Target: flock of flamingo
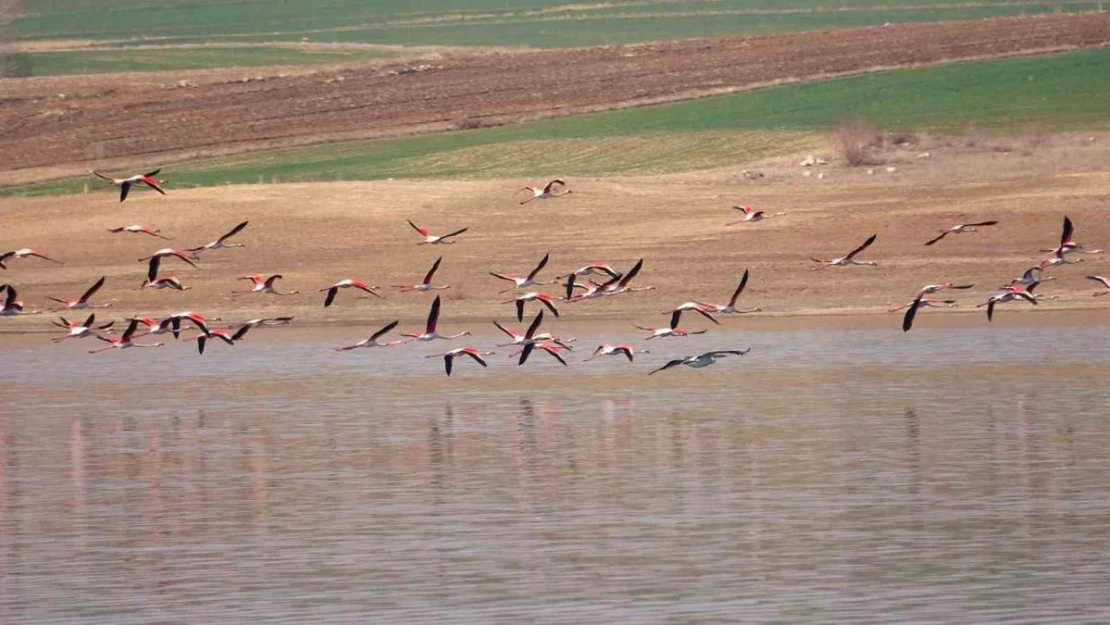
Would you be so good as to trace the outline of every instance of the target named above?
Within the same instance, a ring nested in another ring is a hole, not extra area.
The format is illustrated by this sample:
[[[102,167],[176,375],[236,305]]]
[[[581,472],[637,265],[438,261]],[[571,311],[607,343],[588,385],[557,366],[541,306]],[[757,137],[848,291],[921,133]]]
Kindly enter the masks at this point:
[[[526,291],[501,303],[514,305],[517,321],[522,323],[529,303],[540,307],[523,334],[494,320],[492,324],[510,340],[496,346],[516,349],[508,355],[523,366],[534,352],[543,352],[566,367],[565,352],[572,352],[573,341],[540,330],[546,312],[559,318],[558,302],[570,303],[655,289],[631,284],[643,267],[643,258],[625,272],[597,262],[545,281],[538,278],[551,258],[546,253],[526,275],[490,272],[490,276],[509,284],[498,295],[554,284],[562,285],[561,298],[539,291]],[[93,337],[108,345],[88,352],[98,354],[114,350],[163,347],[165,343],[137,343],[134,339],[171,333],[175,339],[191,327],[197,333],[185,340],[197,342],[198,353],[203,354],[209,340],[218,339],[229,346],[239,342],[252,328],[290,325],[292,317],[256,318],[218,329],[202,314],[187,310],[164,318],[130,317],[123,332],[116,337],[113,322],[97,324],[95,310],[79,323],[61,317],[52,323],[66,332],[52,342]],[[1065,215],[1059,245],[1041,251],[1050,255],[1004,286],[979,307],[985,307],[988,320],[993,319],[996,305],[1018,301],[1036,305],[1042,296],[1033,293],[1040,282],[1052,279],[1041,274],[1048,267],[1081,262],[1067,257],[1078,252],[1098,253],[1102,250],[1087,250],[1075,241],[1072,221]],[[148,263],[148,273],[140,288],[189,290],[173,275],[159,276],[163,259],[174,259],[196,267],[202,253],[246,246],[230,241],[250,224],[245,220],[214,241],[190,249],[164,248],[138,260]],[[761,311],[757,308],[737,309],[737,301],[748,283],[749,273],[746,269],[726,304],[688,301],[662,313],[670,316],[669,324],[656,328],[634,325],[651,339],[705,334],[707,330],[686,330],[679,327],[683,313],[695,313],[718,325],[717,315],[737,315]],[[441,334],[438,329],[442,302],[438,293],[432,302],[423,331],[400,334],[397,340],[382,341],[400,323],[394,319],[360,342],[334,349],[343,353],[361,348],[392,347],[409,343],[459,339],[471,333]],[[956,305],[956,300],[927,297],[943,291],[966,290],[975,285],[944,283],[923,286],[909,303],[891,309],[891,313],[904,310],[902,329],[908,332],[921,308]],[[679,367],[704,368],[728,356],[745,356],[751,348],[718,350],[669,360],[647,375]],[[158,170],[118,179],[95,172],[90,173],[120,188],[120,202],[126,200],[133,185],[144,185],[165,196],[163,182],[155,178]],[[816,270],[854,265],[879,266],[876,262],[857,259],[878,239],[874,233],[842,258],[812,259]],[[299,294],[297,290],[279,291],[275,284],[283,275],[247,275],[238,279],[251,282],[251,288],[233,293],[233,297],[252,294],[278,296]],[[61,306],[60,311],[110,308],[113,302],[94,304],[90,301],[106,283],[102,276],[76,299],[48,298]],[[347,278],[321,289],[324,308],[334,305],[340,290],[353,289],[381,298],[380,287]],[[487,368],[486,357],[496,353],[465,345],[426,358],[442,358],[447,376],[452,374],[456,357],[464,356]],[[519,191],[528,195],[520,204],[560,197],[573,192],[558,178],[541,187],[526,186]],[[26,310],[13,284],[0,284],[0,295],[5,295],[0,317],[41,314]],[[585,362],[612,355],[633,362],[636,354],[650,353],[633,345],[602,343]],[[449,245],[469,230],[465,227],[439,236],[409,220],[407,224],[421,236],[420,245]],[[430,292],[451,288],[432,283],[444,257],[440,255],[418,284],[393,286],[403,292]],[[999,222],[991,220],[949,227],[923,244],[930,247],[951,235],[975,232]],[[0,269],[7,269],[10,261],[32,258],[61,263],[29,247],[0,254]],[[109,229],[110,233],[131,233],[169,240],[156,228],[135,224]],[[728,225],[761,221],[769,216],[748,206],[736,206],[745,217]],[[1110,277],[1088,275],[1104,288],[1094,295],[1110,294]]]

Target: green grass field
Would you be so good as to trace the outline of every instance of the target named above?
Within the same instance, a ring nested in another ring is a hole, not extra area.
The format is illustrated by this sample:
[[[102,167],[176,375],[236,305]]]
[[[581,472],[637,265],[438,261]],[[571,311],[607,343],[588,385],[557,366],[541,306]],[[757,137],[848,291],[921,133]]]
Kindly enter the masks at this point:
[[[286,65],[351,62],[388,56],[388,52],[369,50],[335,51],[321,52],[272,47],[211,47],[202,49],[190,48],[142,49],[132,48],[101,50],[46,52],[26,54],[31,64],[33,76],[43,76],[144,71],[155,71]]]
[[[892,23],[972,19],[1062,11],[1100,10],[1103,0],[1033,0],[1017,3],[1007,0],[979,0],[975,2],[916,0],[681,0],[654,2],[627,0],[592,4],[547,0],[417,0],[405,3],[381,0],[111,0],[106,10],[105,0],[23,0],[23,17],[14,24],[19,36],[26,39],[158,39],[168,42],[239,41],[282,41],[302,39],[410,45],[453,45],[476,46],[523,45],[558,47],[742,34],[837,28]]]
[[[1036,121],[1053,130],[1110,129],[1110,82],[1091,77],[1110,75],[1110,48],[1051,56],[970,63],[924,69],[895,71],[813,83],[791,85],[679,103],[560,118],[517,125],[384,140],[336,144],[196,162],[172,167],[172,187],[242,183],[429,177],[528,177],[551,173],[576,176],[663,173],[742,165],[769,157],[806,150],[819,144],[840,118],[862,114],[883,129],[908,129],[957,134],[970,125],[1002,133],[1023,131]],[[9,190],[9,194],[43,194],[81,191],[83,179]]]

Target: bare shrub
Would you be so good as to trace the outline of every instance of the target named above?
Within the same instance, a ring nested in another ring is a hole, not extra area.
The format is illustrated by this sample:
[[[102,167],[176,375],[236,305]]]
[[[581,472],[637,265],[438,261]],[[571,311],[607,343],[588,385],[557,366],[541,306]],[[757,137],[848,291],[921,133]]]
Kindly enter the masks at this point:
[[[877,164],[873,151],[883,146],[883,137],[867,119],[857,118],[840,121],[834,129],[834,147],[838,155],[845,164],[852,167]]]

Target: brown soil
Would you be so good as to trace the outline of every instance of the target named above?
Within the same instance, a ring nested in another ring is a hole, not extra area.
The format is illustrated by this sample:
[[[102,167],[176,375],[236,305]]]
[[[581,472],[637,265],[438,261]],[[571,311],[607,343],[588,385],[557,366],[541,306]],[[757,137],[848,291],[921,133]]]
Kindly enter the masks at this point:
[[[336,72],[304,72],[249,82],[224,78],[183,88],[166,88],[167,74],[0,80],[0,171],[6,170],[5,183],[29,181],[12,170],[27,169],[52,176],[81,173],[87,166],[114,167],[327,141],[449,129],[466,120],[496,123],[694,97],[786,81],[811,79],[888,68],[1110,44],[1110,12],[935,24],[918,24],[798,34],[688,41],[556,51],[522,51],[438,58],[423,71],[397,75],[405,65],[373,63]],[[267,74],[263,70],[236,71],[235,76]]]
[[[560,307],[566,320],[591,322],[661,324],[665,308],[693,299],[725,301],[745,268],[751,270],[751,281],[739,304],[764,309],[759,316],[875,314],[875,322],[897,328],[900,318],[884,309],[910,300],[921,285],[948,281],[976,283],[974,290],[954,294],[960,305],[955,311],[929,309],[918,319],[922,327],[985,322],[974,306],[1045,255],[1036,250],[1055,246],[1065,213],[1075,221],[1077,240],[1091,248],[1107,248],[1107,253],[1082,255],[1083,264],[1051,269],[1042,293],[1059,298],[1041,302],[1036,312],[1079,309],[1106,323],[1110,297],[1091,297],[1100,287],[1083,276],[1110,273],[1110,222],[1102,217],[1110,206],[1110,135],[1055,136],[1024,152],[999,152],[989,146],[932,146],[930,159],[885,152],[898,171],[850,169],[830,165],[804,170],[795,160],[768,164],[763,179],[751,182],[732,170],[676,176],[571,180],[572,196],[520,206],[510,197],[522,181],[393,181],[229,187],[172,191],[164,197],[138,189],[122,206],[111,191],[72,196],[5,200],[5,226],[1,248],[33,247],[66,262],[61,266],[34,259],[13,261],[0,280],[15,285],[30,309],[50,309],[47,296],[74,298],[101,275],[109,277],[99,301],[117,297],[116,307],[98,316],[110,319],[137,313],[155,315],[190,309],[230,319],[293,314],[305,325],[377,323],[397,317],[418,323],[433,297],[428,294],[399,294],[388,286],[417,282],[439,254],[445,258],[434,283],[453,285],[444,296],[444,329],[488,326],[488,318],[509,319],[513,308],[495,293],[504,286],[486,272],[526,273],[546,251],[553,255],[544,279],[597,260],[625,269],[642,256],[646,265],[636,283],[656,290]],[[171,258],[162,267],[194,288],[184,292],[136,290],[146,270],[137,259],[167,244],[183,248],[210,241],[244,218],[252,223],[237,239],[249,248],[208,252],[195,270]],[[280,288],[301,290],[297,297],[230,296],[247,285],[236,277],[256,273],[283,273]],[[347,277],[383,286],[384,301],[342,291],[335,306],[324,310],[320,288]],[[830,258],[842,255],[876,232],[878,242],[861,257],[881,266],[814,269],[807,257]],[[406,217],[437,232],[469,226],[455,245],[426,247],[405,223]],[[953,235],[930,248],[922,244],[939,229],[989,218],[1001,223],[977,233]],[[168,243],[140,235],[108,234],[105,229],[134,223],[153,224],[175,240]],[[738,202],[784,215],[730,227]],[[43,316],[0,320],[0,331],[50,330]],[[1028,304],[1004,304],[1000,318],[1034,311]],[[699,328],[708,323],[695,316],[684,323]]]

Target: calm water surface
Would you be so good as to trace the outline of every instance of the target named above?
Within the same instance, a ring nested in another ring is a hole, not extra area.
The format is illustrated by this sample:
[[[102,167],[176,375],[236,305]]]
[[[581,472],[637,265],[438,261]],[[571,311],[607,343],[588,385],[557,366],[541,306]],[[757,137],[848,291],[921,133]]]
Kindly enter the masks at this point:
[[[335,335],[324,342],[292,329],[264,329],[232,349],[219,344],[201,358],[182,345],[87,357],[92,342],[44,347],[45,338],[0,340],[0,624],[61,623],[794,623],[1110,623],[1110,330],[1099,327],[894,332],[884,331],[725,333],[658,341],[633,366],[614,359],[562,367],[542,354],[520,370],[493,355],[488,371],[462,362],[454,378],[443,377],[440,361],[420,358],[444,345],[336,354],[326,349],[353,337]],[[707,369],[643,375],[669,357],[734,345],[754,348],[750,356]]]

